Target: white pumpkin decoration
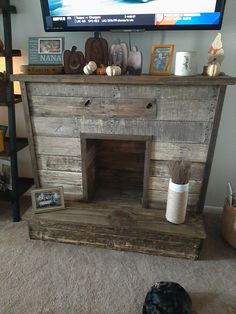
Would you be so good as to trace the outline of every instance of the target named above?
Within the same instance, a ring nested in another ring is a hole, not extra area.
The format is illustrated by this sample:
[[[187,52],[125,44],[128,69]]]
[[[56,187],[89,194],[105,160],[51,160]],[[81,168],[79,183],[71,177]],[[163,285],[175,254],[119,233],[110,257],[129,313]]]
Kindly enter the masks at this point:
[[[128,74],[132,74],[136,75],[141,74],[142,70],[142,60],[143,60],[141,51],[138,50],[137,46],[133,46],[130,52],[129,51],[128,64],[127,68]]]
[[[122,74],[125,74],[127,70],[128,55],[129,53],[128,45],[124,42],[120,42],[116,44],[112,44],[110,47],[109,54],[109,64],[111,65],[115,65],[120,67],[122,71]]]
[[[86,75],[90,75],[91,74],[97,69],[97,66],[95,62],[94,61],[90,61],[87,65],[84,66],[83,71]]]
[[[213,63],[208,65],[206,69],[206,74],[211,77],[218,76],[220,73],[220,68],[221,66],[219,62],[213,62]]]
[[[108,76],[114,76],[121,75],[122,71],[120,66],[112,65],[110,67],[109,65],[106,69],[106,72]]]

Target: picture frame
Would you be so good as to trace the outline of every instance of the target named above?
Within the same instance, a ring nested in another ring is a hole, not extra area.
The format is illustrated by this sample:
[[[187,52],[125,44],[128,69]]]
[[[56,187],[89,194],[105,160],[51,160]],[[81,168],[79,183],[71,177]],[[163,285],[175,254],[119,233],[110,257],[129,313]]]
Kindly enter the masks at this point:
[[[5,188],[9,190],[12,190],[12,183],[11,168],[11,164],[10,160],[6,159],[0,159],[0,173],[2,177],[5,184]]]
[[[48,37],[50,38],[38,38],[38,53],[41,54],[61,54],[62,52],[62,38],[52,38]]]
[[[7,133],[8,126],[4,125],[0,125],[0,130],[2,131],[3,137],[4,139],[6,137],[6,133]]]
[[[169,45],[165,44],[167,45],[153,45],[151,51],[151,57],[149,73],[151,75],[169,75],[171,74],[172,64],[174,49],[174,45],[170,44]]]
[[[62,65],[63,63],[64,40],[64,37],[29,37],[28,41],[29,61],[29,65]]]
[[[58,210],[65,209],[64,194],[64,190],[62,186],[58,186],[60,187],[54,187],[42,189],[37,189],[31,190],[32,207],[34,212],[36,213],[40,213],[53,211]]]

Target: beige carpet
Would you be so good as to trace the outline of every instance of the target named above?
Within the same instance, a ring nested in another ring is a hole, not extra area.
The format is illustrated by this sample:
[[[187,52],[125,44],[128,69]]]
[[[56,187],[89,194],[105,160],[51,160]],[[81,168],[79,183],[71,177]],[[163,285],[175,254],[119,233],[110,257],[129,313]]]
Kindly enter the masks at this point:
[[[194,313],[225,314],[236,314],[236,273],[235,250],[228,246],[221,238],[219,230],[219,220],[220,216],[208,214],[206,221],[208,236],[202,252],[201,260],[195,261],[165,257],[160,257],[136,253],[115,251],[95,248],[48,242],[35,241],[28,239],[27,222],[14,223],[10,222],[10,215],[0,207],[0,314],[22,314],[55,313],[72,314],[76,313],[85,314],[137,314],[142,313],[142,305],[146,294],[151,285],[157,281],[164,280],[176,281],[186,288],[191,295]]]

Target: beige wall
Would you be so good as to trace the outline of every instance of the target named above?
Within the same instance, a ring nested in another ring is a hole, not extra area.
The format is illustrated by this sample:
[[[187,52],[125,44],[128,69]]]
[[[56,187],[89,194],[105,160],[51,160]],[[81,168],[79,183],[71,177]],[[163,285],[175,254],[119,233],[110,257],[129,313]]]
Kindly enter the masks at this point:
[[[229,86],[227,90],[218,136],[207,195],[206,205],[221,207],[226,193],[226,184],[230,180],[236,189],[236,87]],[[65,36],[65,47],[70,49],[72,45],[76,45],[78,49],[84,52],[84,47],[86,39],[92,36],[92,33],[80,33],[76,32],[66,33],[44,33],[39,0],[11,0],[11,4],[16,5],[19,14],[12,16],[13,40],[13,48],[22,50],[22,57],[15,58],[14,65],[15,72],[19,72],[19,65],[28,63],[27,47],[28,43],[28,37],[33,36]],[[217,33],[217,31],[167,31],[163,32],[155,32],[135,33],[131,34],[131,41],[132,45],[137,45],[144,55],[143,72],[148,72],[150,57],[150,49],[152,44],[167,43],[175,45],[175,51],[189,51],[194,50],[198,52],[198,56],[199,74],[202,70],[202,66],[207,62],[207,49]],[[222,65],[222,71],[229,75],[236,76],[236,21],[235,17],[236,7],[236,0],[227,0],[225,15],[221,32],[225,51],[225,59]],[[30,165],[30,161],[28,149],[26,147],[19,155],[19,171],[21,175],[31,176],[32,171]],[[16,111],[17,119],[17,131],[19,136],[25,135],[25,124],[21,104],[19,104]],[[128,34],[114,33],[103,32],[102,35],[111,44],[119,39],[128,42]],[[4,123],[7,119],[5,108],[0,108],[0,123]],[[0,23],[0,35],[3,39],[2,23]]]

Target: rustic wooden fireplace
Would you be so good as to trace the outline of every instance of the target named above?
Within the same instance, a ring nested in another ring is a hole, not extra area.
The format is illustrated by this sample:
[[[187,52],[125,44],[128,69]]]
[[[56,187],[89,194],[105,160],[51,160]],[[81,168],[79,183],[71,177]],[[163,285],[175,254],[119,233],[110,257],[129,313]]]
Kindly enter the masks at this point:
[[[205,235],[202,218],[202,214],[224,97],[227,85],[235,85],[235,78],[224,76],[212,78],[203,76],[185,77],[122,76],[118,77],[74,75],[14,75],[12,79],[20,81],[36,187],[64,186],[66,209],[61,211],[39,214],[27,213],[30,238],[82,244],[90,244],[102,247],[189,258],[197,258]],[[168,161],[179,158],[191,161],[192,169],[187,218],[185,224],[177,226],[166,222],[165,211],[169,178]]]

